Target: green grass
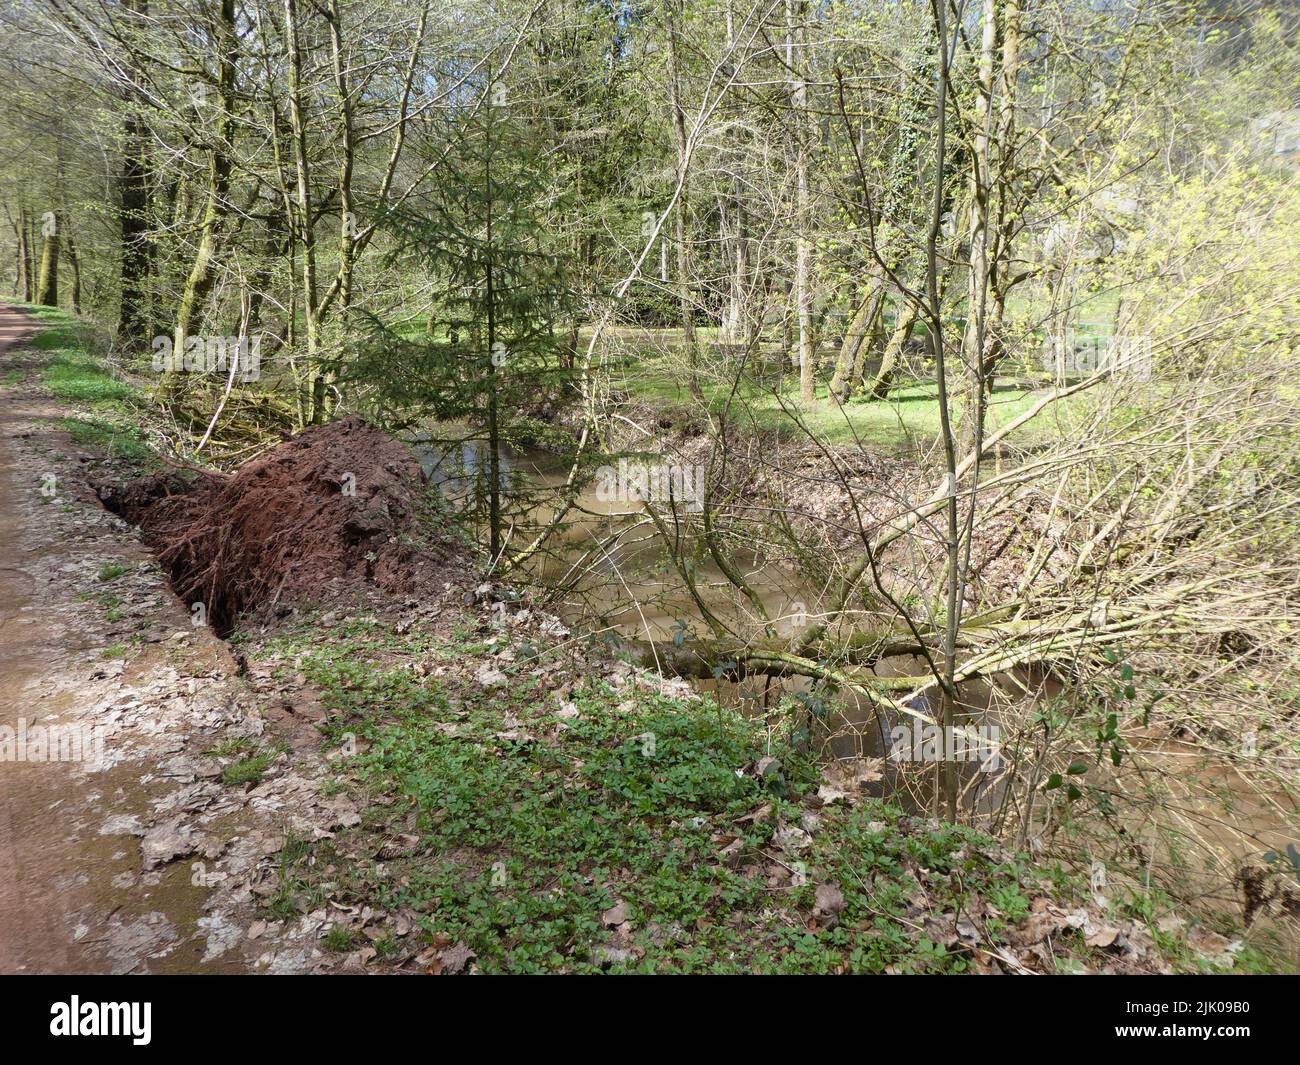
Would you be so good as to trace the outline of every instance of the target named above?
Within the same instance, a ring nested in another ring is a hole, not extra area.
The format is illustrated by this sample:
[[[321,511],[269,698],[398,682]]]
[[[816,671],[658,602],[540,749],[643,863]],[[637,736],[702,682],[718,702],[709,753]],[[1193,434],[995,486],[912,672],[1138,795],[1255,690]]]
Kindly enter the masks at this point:
[[[858,441],[879,446],[895,446],[905,443],[925,448],[939,440],[941,429],[937,388],[932,384],[912,384],[896,388],[886,400],[871,400],[855,397],[842,407],[830,401],[826,388],[819,388],[818,399],[812,404],[801,404],[797,398],[797,387],[793,383],[779,399],[769,394],[753,399],[760,423],[769,427],[790,422],[788,411],[797,411],[802,423],[819,438],[829,443],[846,444]],[[992,431],[1028,410],[1039,397],[1038,390],[1017,388],[998,392],[989,401],[988,429]],[[954,427],[960,415],[959,403],[954,409]]]
[[[290,749],[287,745],[281,744],[264,745],[255,738],[244,735],[229,738],[203,753],[209,757],[220,759],[236,759],[223,767],[220,776],[221,782],[229,786],[240,786],[250,783],[259,783],[274,760],[280,753]]]
[[[109,590],[93,594],[93,598],[97,601],[103,610],[104,619],[110,623],[114,623],[121,620],[125,617],[125,611],[123,607],[123,600],[117,595]]]
[[[111,409],[134,396],[134,390],[127,384],[114,378],[104,370],[99,362],[82,350],[59,343],[40,343],[48,339],[63,341],[63,331],[56,329],[38,335],[33,346],[39,349],[53,351],[54,357],[46,367],[45,384],[57,398],[97,409]]]
[[[925,822],[879,800],[824,808],[810,847],[796,857],[777,850],[773,836],[781,825],[798,826],[819,780],[817,766],[794,748],[792,726],[773,729],[705,700],[687,703],[592,681],[572,696],[581,714],[558,725],[549,688],[525,672],[491,693],[454,678],[454,667],[469,660],[470,644],[356,624],[327,633],[311,627],[268,648],[287,662],[296,659],[329,710],[327,747],[337,751],[351,735],[362,751],[343,761],[343,779],[363,810],[363,825],[334,839],[294,845],[281,857],[281,889],[270,909],[319,905],[322,897],[417,913],[423,942],[465,942],[484,972],[801,972],[965,972],[967,959],[928,939],[906,914],[923,887],[933,906],[953,912],[975,891],[993,900],[1008,918],[1025,913],[1033,890],[1028,871],[969,828]],[[846,903],[833,927],[809,927],[818,884],[835,884]],[[631,927],[616,940],[601,915],[621,901]],[[419,677],[409,666],[442,661],[453,669],[445,681]],[[753,767],[768,754],[779,759],[780,769],[760,778]],[[739,861],[723,861],[719,851],[738,838]],[[807,879],[782,874],[798,862]]]
[[[51,354],[44,368],[43,382],[58,399],[93,409],[115,409],[125,402],[136,399],[136,390],[128,384],[113,377],[100,359],[91,352],[91,329],[66,313],[55,309],[19,305],[41,325],[41,330],[29,343],[30,348]]]
[[[844,406],[831,401],[826,384],[818,384],[817,397],[811,404],[798,399],[798,383],[791,375],[779,391],[744,389],[739,393],[758,427],[799,432],[799,425],[824,442],[836,444],[862,443],[886,447],[908,444],[925,448],[940,439],[941,427],[937,388],[934,384],[909,384],[895,388],[887,400],[872,400],[854,396]],[[1013,388],[996,392],[989,402],[988,430],[994,430],[1028,410],[1043,393],[1038,389]],[[630,388],[634,395],[660,408],[681,408],[689,405],[689,393],[664,376],[647,375]],[[710,410],[717,413],[725,402],[725,392],[720,388],[704,391]],[[953,408],[954,426],[961,415],[959,402]]]
[[[109,582],[114,580],[123,575],[126,571],[126,567],[122,565],[114,563],[110,563],[104,565],[98,572],[98,580],[102,582]]]
[[[799,425],[827,444],[859,443],[885,448],[905,447],[924,449],[939,441],[941,428],[937,386],[932,382],[901,382],[884,401],[857,395],[841,406],[830,398],[827,381],[818,382],[816,399],[809,404],[799,400],[797,375],[788,371],[778,380],[774,375],[763,384],[746,380],[733,392],[731,381],[703,383],[703,400],[709,411],[717,415],[731,400],[731,415],[736,424],[753,424],[759,428],[800,433]],[[615,387],[661,411],[687,418],[700,404],[690,395],[675,330],[656,330],[630,334],[622,339],[624,364],[614,374]],[[1044,394],[1049,384],[1035,373],[1015,375],[1009,371],[989,401],[987,428],[991,432],[1025,412]],[[1088,397],[1075,397],[1061,404],[1062,409],[1083,408]],[[961,417],[960,397],[950,397],[954,426]],[[1033,430],[1028,425],[1015,436],[1025,444]],[[702,334],[698,341],[705,352],[710,340]],[[1027,387],[1015,385],[1016,378],[1035,382]]]
[[[308,885],[298,871],[311,853],[310,843],[304,837],[291,828],[286,832],[285,841],[277,857],[278,888],[266,903],[267,913],[278,919],[290,919],[307,910],[316,908],[326,902],[326,895],[321,887]]]
[[[274,756],[272,752],[264,752],[240,760],[229,765],[222,770],[221,777],[222,783],[231,786],[238,786],[243,784],[260,782],[264,775]]]
[[[355,933],[350,929],[341,925],[333,925],[327,930],[323,941],[326,948],[336,952],[347,952],[351,947],[355,939]]]
[[[241,753],[254,750],[256,746],[255,741],[249,736],[238,736],[224,741],[212,749],[204,752],[207,756],[219,758],[229,758]]]
[[[139,426],[138,412],[141,396],[134,386],[113,376],[104,363],[92,350],[92,333],[90,327],[58,309],[24,304],[15,304],[34,318],[41,329],[29,343],[30,347],[48,356],[41,372],[42,384],[65,406],[73,408],[71,416],[60,419],[60,425],[77,445],[145,470],[157,467],[156,453],[148,444]]]
[[[74,444],[102,453],[108,458],[120,458],[134,466],[148,467],[154,464],[156,455],[136,426],[126,419],[115,420],[80,418],[60,418],[60,425],[69,435]]]
[[[887,400],[875,400],[859,394],[842,406],[830,399],[827,380],[819,381],[816,400],[808,404],[799,400],[797,375],[786,371],[774,392],[775,375],[764,382],[745,381],[733,392],[732,381],[703,381],[703,404],[715,415],[732,399],[731,414],[736,424],[800,433],[799,423],[825,443],[844,445],[857,442],[879,448],[925,449],[939,442],[941,427],[936,385],[932,382],[904,382],[894,388]],[[679,328],[611,327],[604,336],[614,388],[680,422],[700,413],[698,400],[690,394]],[[1025,374],[1006,373],[1005,382],[990,399],[987,425],[989,432],[1024,413],[1043,395],[1050,384],[1044,379],[1030,387],[1014,387],[1012,379],[1035,380],[1041,376],[1035,367]],[[707,372],[711,346],[720,339],[717,327],[696,327],[696,340]],[[1088,408],[1089,396],[1077,396],[1058,404],[1059,417]],[[1031,424],[1015,434],[1014,440],[1024,446],[1035,442],[1039,430]],[[422,322],[409,324],[404,331],[410,336],[426,338]],[[961,417],[960,397],[951,397],[954,426]],[[1084,323],[1077,328],[1080,333],[1095,332],[1103,326]],[[580,330],[579,347],[590,340],[590,330]],[[923,336],[924,328],[918,323],[913,332]],[[766,359],[776,357],[768,349]]]

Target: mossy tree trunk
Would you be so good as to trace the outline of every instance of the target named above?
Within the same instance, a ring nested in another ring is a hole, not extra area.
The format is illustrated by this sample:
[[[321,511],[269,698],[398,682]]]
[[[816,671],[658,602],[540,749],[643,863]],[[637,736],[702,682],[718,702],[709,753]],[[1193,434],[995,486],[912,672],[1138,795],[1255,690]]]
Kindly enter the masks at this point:
[[[22,297],[25,303],[33,303],[35,296],[35,257],[31,223],[31,219],[24,206],[20,208],[19,222],[20,256],[22,271]]]
[[[844,335],[839,357],[830,385],[831,396],[838,403],[844,403],[863,378],[866,355],[871,346],[870,340],[877,334],[882,311],[884,286],[878,275],[861,301]]]
[[[119,219],[121,246],[119,314],[116,331],[119,343],[130,347],[147,345],[153,330],[152,314],[148,306],[149,282],[153,256],[149,243],[148,201],[149,195],[148,132],[143,116],[129,97],[124,101],[127,111],[123,124],[123,145],[122,165],[118,179],[120,202]],[[127,0],[125,7],[142,18],[148,14],[148,0]],[[142,76],[132,52],[133,73],[138,79]]]
[[[59,212],[52,212],[43,224],[43,241],[35,302],[44,306],[58,307],[58,272],[60,245],[59,229],[62,223]]]
[[[72,285],[70,295],[70,306],[73,314],[80,314],[82,298],[81,271],[81,260],[73,235],[68,233],[66,243],[66,249],[69,263],[72,273]]]
[[[218,114],[211,147],[205,203],[200,223],[198,248],[177,307],[173,349],[178,360],[183,356],[187,340],[194,332],[204,305],[215,281],[214,263],[222,226],[229,209],[229,193],[232,164],[230,149],[234,126],[236,59],[235,0],[222,0],[214,29],[219,51],[217,78]],[[174,387],[176,376],[170,373],[168,389]]]
[[[887,398],[895,380],[902,352],[909,338],[914,324],[918,318],[919,304],[911,299],[906,299],[899,311],[899,316],[883,353],[880,367],[869,391],[871,399],[882,400]]]

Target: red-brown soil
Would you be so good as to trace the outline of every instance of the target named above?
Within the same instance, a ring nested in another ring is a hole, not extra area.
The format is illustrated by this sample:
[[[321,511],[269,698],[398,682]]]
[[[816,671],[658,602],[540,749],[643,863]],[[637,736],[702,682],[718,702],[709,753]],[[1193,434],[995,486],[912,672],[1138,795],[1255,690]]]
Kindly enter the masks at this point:
[[[139,526],[146,541],[156,550],[177,594],[189,603],[203,602],[214,630],[228,633],[239,614],[323,597],[370,584],[398,596],[417,593],[443,574],[455,551],[427,517],[426,488],[418,461],[404,445],[358,418],[349,417],[322,427],[311,427],[230,475],[202,474],[192,479],[172,472],[136,481],[119,491],[101,490],[110,508]]]

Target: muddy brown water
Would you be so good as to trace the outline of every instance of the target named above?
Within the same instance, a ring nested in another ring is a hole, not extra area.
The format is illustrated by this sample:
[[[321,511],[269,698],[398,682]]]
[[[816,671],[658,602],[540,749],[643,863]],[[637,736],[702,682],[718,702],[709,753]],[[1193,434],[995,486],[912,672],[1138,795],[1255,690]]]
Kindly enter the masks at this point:
[[[702,629],[697,607],[683,587],[654,529],[638,520],[645,508],[637,501],[605,500],[590,486],[582,491],[551,548],[536,556],[525,576],[542,587],[567,589],[555,606],[565,621],[589,629],[609,629],[628,639],[672,640],[685,623],[690,633]],[[564,485],[569,466],[545,451],[503,449],[501,465],[504,492],[526,498],[524,521],[514,534],[510,547],[525,544],[554,515],[552,501]],[[415,448],[425,472],[449,500],[462,506],[483,490],[481,449],[475,441],[443,448],[418,443]],[[780,567],[741,555],[736,561],[779,631],[789,632],[801,624],[814,597],[798,588],[791,574]],[[754,623],[753,611],[713,562],[705,562],[694,573],[706,605],[721,616],[742,626]]]

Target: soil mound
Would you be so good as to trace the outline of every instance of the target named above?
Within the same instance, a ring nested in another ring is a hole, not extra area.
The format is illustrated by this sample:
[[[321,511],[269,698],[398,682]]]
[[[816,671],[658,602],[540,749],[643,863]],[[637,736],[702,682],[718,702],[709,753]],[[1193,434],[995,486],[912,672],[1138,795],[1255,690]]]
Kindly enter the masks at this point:
[[[279,602],[319,600],[332,591],[368,583],[394,594],[416,593],[442,574],[455,551],[431,519],[419,461],[404,445],[354,416],[321,427],[311,427],[230,475],[203,474],[191,481],[173,473],[138,480],[107,496],[105,504],[138,526],[170,576],[174,590],[188,603],[203,602],[209,623],[220,633],[228,632],[239,614],[276,606]]]

